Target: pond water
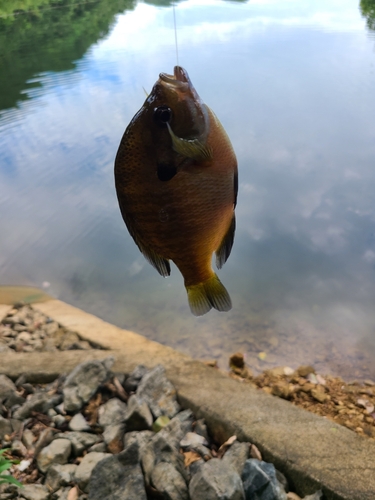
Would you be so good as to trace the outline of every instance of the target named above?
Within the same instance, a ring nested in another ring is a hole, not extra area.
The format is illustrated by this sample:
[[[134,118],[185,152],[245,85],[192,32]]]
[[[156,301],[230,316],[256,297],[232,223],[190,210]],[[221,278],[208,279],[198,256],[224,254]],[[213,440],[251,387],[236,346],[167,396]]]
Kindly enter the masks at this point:
[[[161,71],[172,73],[176,60],[172,2],[162,1],[101,0],[85,3],[69,1],[29,0],[27,13],[17,0],[0,4],[0,284],[41,286],[50,294],[112,322],[202,359],[216,359],[225,368],[230,353],[241,350],[255,371],[278,365],[312,364],[319,370],[348,378],[375,378],[375,119],[375,0],[304,0],[233,2],[214,0],[188,0],[175,3],[180,64],[186,68],[200,96],[215,111],[230,136],[238,158],[240,178],[236,237],[232,254],[219,275],[231,295],[234,309],[227,313],[212,311],[199,319],[190,314],[182,278],[174,266],[171,277],[164,280],[143,258],[126,230],[118,208],[113,179],[113,162],[122,133]]]

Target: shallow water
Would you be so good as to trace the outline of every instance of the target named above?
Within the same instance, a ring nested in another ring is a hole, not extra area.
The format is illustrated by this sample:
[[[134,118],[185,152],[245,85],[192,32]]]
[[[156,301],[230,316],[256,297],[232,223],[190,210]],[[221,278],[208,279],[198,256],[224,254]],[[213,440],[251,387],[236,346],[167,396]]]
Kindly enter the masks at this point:
[[[171,277],[163,280],[143,258],[127,232],[118,209],[113,180],[113,162],[123,130],[144,101],[144,89],[150,90],[160,71],[171,72],[176,62],[172,2],[100,1],[78,4],[65,0],[56,5],[44,0],[29,0],[31,12],[12,16],[13,8],[0,7],[0,46],[8,48],[0,53],[0,284],[39,286],[52,295],[116,323],[200,358],[217,358],[224,367],[229,354],[240,349],[255,370],[278,365],[314,364],[317,369],[350,378],[375,377],[375,207],[374,203],[375,111],[375,2],[346,0],[224,2],[189,0],[176,3],[180,65],[185,67],[203,100],[216,112],[231,138],[238,158],[240,175],[236,241],[230,258],[218,275],[232,295],[233,311],[223,314],[213,311],[200,319],[190,315],[182,279],[174,266]],[[263,362],[257,355],[266,352]]]

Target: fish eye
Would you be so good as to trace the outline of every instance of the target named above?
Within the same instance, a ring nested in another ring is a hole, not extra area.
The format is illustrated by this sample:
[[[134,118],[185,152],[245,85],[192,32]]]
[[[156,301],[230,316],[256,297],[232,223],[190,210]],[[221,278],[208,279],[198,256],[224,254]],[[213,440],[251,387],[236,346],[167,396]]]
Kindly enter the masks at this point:
[[[171,120],[172,114],[172,110],[168,107],[169,106],[163,105],[154,109],[154,118],[156,122],[160,125],[165,125]]]

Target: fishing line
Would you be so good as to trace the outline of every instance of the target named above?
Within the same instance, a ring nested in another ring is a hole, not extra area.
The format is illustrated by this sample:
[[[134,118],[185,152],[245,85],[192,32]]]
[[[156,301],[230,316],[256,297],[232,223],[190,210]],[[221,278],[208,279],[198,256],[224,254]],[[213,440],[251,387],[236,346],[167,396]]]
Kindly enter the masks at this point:
[[[175,10],[175,6],[173,3],[173,8],[174,26],[175,38],[176,54],[177,66],[179,66],[178,49],[177,31],[176,24],[176,17]]]

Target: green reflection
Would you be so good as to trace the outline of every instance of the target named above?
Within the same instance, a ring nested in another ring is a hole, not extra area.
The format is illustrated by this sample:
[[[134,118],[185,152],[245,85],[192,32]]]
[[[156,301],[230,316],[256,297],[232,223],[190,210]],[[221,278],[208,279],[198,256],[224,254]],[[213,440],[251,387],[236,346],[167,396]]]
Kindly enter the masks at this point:
[[[375,0],[361,0],[360,3],[360,10],[363,16],[367,18],[367,27],[372,30],[375,30]]]
[[[169,7],[175,5],[180,1],[182,0],[144,0],[144,3],[149,4],[160,7]]]
[[[20,101],[29,98],[23,91],[31,86],[26,82],[41,72],[54,71],[64,71],[75,68],[75,62],[82,57],[91,45],[108,33],[114,20],[115,14],[134,8],[136,0],[100,0],[96,2],[78,3],[74,0],[15,0],[11,2],[4,0],[0,0],[0,45],[7,48],[0,51],[0,110],[13,107]]]

